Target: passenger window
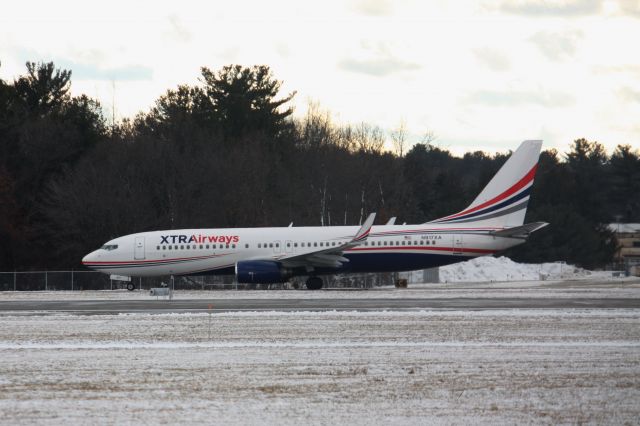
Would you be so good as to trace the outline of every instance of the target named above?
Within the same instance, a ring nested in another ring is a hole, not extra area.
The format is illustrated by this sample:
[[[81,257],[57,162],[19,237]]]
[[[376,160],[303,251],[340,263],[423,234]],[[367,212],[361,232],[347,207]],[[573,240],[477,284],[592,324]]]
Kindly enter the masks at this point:
[[[314,247],[317,247],[317,242],[314,242]]]
[[[235,249],[236,247],[236,245],[234,244],[232,244],[232,248]]]
[[[160,246],[157,246],[157,250],[160,250]]]
[[[185,248],[184,247],[182,244],[180,247],[181,250]]]
[[[383,242],[384,246],[387,246],[387,241],[385,241]]]
[[[275,246],[277,248],[279,248],[279,243],[276,243]]]
[[[298,243],[296,241],[294,244],[294,247],[298,247]]]
[[[269,247],[272,248],[273,248],[273,243],[269,243]]]
[[[245,248],[249,249],[247,248],[249,248],[249,244],[245,244]]]
[[[287,243],[287,247],[291,247],[291,244],[289,243]]]
[[[323,242],[320,242],[320,247],[324,246],[323,245]]]

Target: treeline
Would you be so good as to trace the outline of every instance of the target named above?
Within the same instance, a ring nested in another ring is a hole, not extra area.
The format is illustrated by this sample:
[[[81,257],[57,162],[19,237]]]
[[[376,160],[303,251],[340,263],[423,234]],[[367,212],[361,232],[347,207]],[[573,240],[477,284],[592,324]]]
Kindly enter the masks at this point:
[[[69,92],[71,71],[56,69],[52,63],[27,63],[27,73],[11,82],[0,81],[0,270],[78,267],[82,256],[113,237],[135,232],[169,228],[230,227],[358,224],[369,212],[378,211],[378,224],[396,215],[399,223],[421,223],[465,208],[508,157],[509,152],[493,156],[477,151],[460,158],[426,140],[406,151],[406,136],[402,127],[388,135],[379,128],[367,124],[340,126],[332,123],[330,115],[312,106],[305,118],[293,119],[290,102],[296,93],[281,95],[280,83],[266,66],[228,66],[216,71],[202,67],[200,84],[169,89],[148,112],[109,126],[97,101],[85,97],[72,97]],[[526,220],[551,222],[551,226],[535,234],[529,243],[508,253],[517,260],[528,261],[564,260],[590,268],[610,263],[618,242],[603,224],[613,221],[640,221],[640,154],[629,146],[618,146],[609,157],[601,144],[578,138],[564,156],[553,149],[543,152]],[[395,153],[384,151],[385,139],[393,138]]]

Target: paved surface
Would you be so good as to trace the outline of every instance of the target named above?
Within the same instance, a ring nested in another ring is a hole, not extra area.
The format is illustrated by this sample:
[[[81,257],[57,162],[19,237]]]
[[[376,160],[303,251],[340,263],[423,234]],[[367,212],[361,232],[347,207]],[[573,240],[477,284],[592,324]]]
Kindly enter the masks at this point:
[[[173,300],[94,300],[72,301],[0,301],[0,316],[18,312],[24,314],[38,312],[59,313],[64,312],[89,315],[96,314],[191,312],[200,312],[209,311],[209,304],[214,312],[237,311],[320,311],[331,310],[346,311],[399,310],[438,309],[449,310],[541,309],[556,309],[615,308],[636,309],[640,308],[640,298],[517,298],[429,298],[407,299],[366,299],[351,298],[347,299],[221,299]]]

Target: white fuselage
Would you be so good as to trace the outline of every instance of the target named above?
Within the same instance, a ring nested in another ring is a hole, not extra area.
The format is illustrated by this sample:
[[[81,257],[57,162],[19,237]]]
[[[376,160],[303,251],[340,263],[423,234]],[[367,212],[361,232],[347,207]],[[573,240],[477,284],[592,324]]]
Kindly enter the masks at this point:
[[[190,229],[144,232],[120,237],[110,241],[83,259],[83,265],[105,273],[132,276],[186,275],[195,274],[233,274],[236,262],[254,260],[271,260],[275,261],[292,256],[315,252],[348,243],[358,230],[358,226],[331,226],[323,227],[236,228],[222,229]],[[350,260],[339,268],[319,268],[312,273],[319,274],[350,272],[376,272],[414,270],[440,266],[494,253],[522,243],[524,239],[497,237],[488,233],[499,228],[483,228],[438,224],[373,226],[367,239],[359,245],[344,251],[344,256]]]

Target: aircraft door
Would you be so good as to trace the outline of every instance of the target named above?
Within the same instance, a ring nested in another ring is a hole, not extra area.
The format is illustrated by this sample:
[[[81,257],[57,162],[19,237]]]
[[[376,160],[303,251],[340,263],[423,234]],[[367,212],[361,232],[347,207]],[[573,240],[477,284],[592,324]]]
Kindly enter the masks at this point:
[[[134,253],[134,259],[137,260],[144,260],[145,258],[145,237],[141,236],[135,238]]]
[[[289,254],[293,253],[293,243],[291,240],[287,240],[285,243],[285,250],[286,254]]]
[[[274,253],[279,254],[281,251],[281,240],[280,242],[279,240],[274,242]]]
[[[463,235],[461,234],[454,234],[453,239],[453,254],[462,254],[463,248]]]

